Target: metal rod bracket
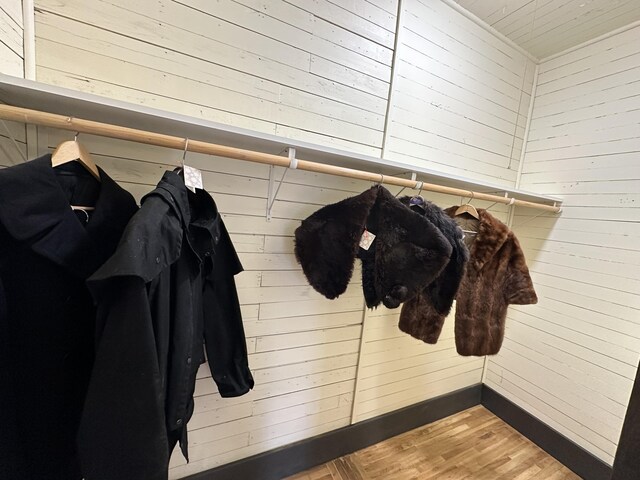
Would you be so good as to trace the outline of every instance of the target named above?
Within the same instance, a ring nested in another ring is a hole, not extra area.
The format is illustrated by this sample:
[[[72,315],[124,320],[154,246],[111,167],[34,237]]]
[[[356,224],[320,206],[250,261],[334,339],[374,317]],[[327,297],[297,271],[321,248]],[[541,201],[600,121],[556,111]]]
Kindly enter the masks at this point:
[[[288,147],[288,157],[290,161],[289,168],[293,169],[297,169],[298,164],[298,160],[296,157],[296,149],[292,147]]]
[[[266,220],[270,221],[272,217],[271,215],[271,211],[286,174],[289,169],[297,169],[298,165],[298,160],[296,157],[296,148],[290,147],[287,149],[289,161],[289,165],[284,172],[276,187],[275,182],[275,166],[270,164],[269,173],[269,177],[268,192],[266,208]]]

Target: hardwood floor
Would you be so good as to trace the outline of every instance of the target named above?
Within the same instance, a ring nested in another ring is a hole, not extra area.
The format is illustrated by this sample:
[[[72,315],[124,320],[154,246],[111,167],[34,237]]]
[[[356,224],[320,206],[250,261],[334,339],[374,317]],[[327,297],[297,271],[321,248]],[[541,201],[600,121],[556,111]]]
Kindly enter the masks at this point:
[[[419,428],[288,478],[287,480],[449,480],[572,480],[581,478],[491,413],[482,406],[478,406],[429,425]]]

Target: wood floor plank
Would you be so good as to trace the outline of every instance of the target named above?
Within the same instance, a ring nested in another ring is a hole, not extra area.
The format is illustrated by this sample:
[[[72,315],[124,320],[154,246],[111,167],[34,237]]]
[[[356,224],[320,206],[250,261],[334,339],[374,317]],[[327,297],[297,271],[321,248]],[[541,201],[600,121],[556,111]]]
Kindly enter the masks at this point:
[[[483,407],[477,406],[465,411],[403,434],[297,475],[285,480],[486,480],[580,480],[578,476]]]
[[[289,480],[333,480],[331,472],[326,465],[321,465],[319,466],[301,473],[295,475],[289,478]]]

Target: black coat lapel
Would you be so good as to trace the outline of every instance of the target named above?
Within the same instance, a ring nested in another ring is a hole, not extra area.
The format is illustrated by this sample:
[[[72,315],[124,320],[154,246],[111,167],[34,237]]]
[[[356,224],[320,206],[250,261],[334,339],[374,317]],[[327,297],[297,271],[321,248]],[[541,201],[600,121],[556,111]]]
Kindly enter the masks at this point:
[[[67,269],[80,278],[86,278],[102,264],[113,251],[126,224],[137,208],[133,197],[113,181],[104,171],[100,170],[101,177],[100,190],[93,214],[85,228],[71,209],[70,205],[51,165],[51,155],[46,155],[35,160],[0,171],[0,221],[12,238],[19,243],[27,245],[36,253]]]

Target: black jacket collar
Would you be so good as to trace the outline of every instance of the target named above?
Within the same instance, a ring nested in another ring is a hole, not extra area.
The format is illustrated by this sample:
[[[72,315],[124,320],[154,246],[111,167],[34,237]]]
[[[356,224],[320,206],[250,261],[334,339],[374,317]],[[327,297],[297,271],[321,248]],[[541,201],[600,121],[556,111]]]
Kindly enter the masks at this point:
[[[183,250],[183,239],[187,242],[192,252],[202,260],[202,256],[213,253],[220,238],[221,228],[220,216],[214,201],[206,191],[200,189],[194,194],[187,190],[182,177],[176,172],[166,171],[156,188],[142,199],[142,207],[127,225],[122,241],[116,252],[89,280],[91,285],[97,285],[102,281],[121,276],[134,276],[143,279],[145,283],[149,282],[163,270],[177,261]],[[131,241],[138,238],[148,238],[151,234],[159,237],[162,241],[153,242]],[[193,235],[192,228],[198,228],[203,235]]]
[[[211,238],[212,243],[216,243],[219,236],[219,213],[216,205],[212,198],[206,191],[198,189],[196,193],[192,193],[186,188],[183,177],[175,171],[166,171],[156,189],[148,194],[142,200],[143,204],[148,197],[156,195],[163,197],[172,207],[181,220],[183,227],[187,228],[191,225],[206,230]]]
[[[72,210],[51,166],[51,155],[47,154],[33,161],[0,170],[0,221],[9,235],[18,243],[27,245],[35,252],[63,267],[82,278],[86,278],[98,268],[110,255],[128,221],[137,208],[133,197],[113,181],[103,170],[99,169],[101,178],[100,190],[91,219],[86,226],[82,225]]]

